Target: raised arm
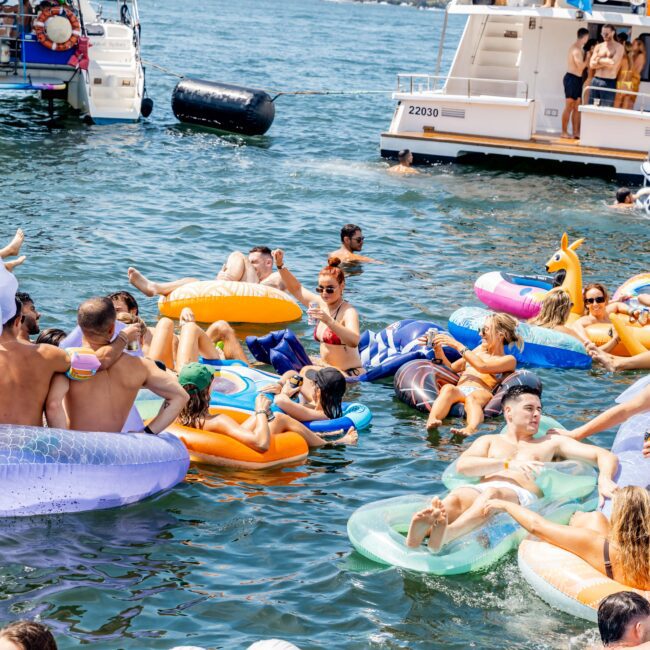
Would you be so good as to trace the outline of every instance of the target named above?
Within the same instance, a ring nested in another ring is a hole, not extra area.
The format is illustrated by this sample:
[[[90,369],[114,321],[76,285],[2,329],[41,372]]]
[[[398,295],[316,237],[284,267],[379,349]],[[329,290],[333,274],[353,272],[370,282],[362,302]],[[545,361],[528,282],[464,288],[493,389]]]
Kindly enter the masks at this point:
[[[446,345],[455,349],[459,352],[466,363],[470,365],[478,371],[482,373],[497,374],[505,372],[511,372],[515,370],[517,362],[513,355],[494,356],[490,355],[486,360],[474,351],[465,346],[450,336],[442,334],[438,337],[442,345]],[[452,369],[456,370],[452,363]]]
[[[318,295],[305,289],[299,281],[284,265],[284,254],[281,249],[277,249],[272,252],[273,258],[280,276],[286,287],[286,290],[290,292],[299,302],[308,307],[310,302],[316,302],[321,303]]]
[[[148,389],[165,400],[158,414],[148,424],[149,429],[154,433],[159,433],[176,420],[180,412],[189,399],[189,395],[180,385],[177,380],[172,374],[161,370],[151,361],[147,359],[141,359],[146,366],[148,374],[143,387]]]
[[[139,340],[141,333],[140,326],[134,323],[125,327],[121,330],[113,341],[97,349],[95,353],[101,365],[101,369],[105,370],[109,368],[120,358],[128,343]]]

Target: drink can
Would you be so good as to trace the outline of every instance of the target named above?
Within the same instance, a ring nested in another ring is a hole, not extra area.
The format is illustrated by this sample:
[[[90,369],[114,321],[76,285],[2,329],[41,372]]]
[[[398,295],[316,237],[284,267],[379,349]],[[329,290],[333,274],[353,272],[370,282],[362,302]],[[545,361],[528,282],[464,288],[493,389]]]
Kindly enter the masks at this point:
[[[319,320],[315,318],[310,315],[308,318],[308,324],[311,325],[316,325],[318,321]],[[309,309],[315,309],[319,307],[319,303],[315,302],[310,302],[308,308]]]
[[[437,330],[433,328],[429,328],[426,333],[426,345],[429,347],[433,347],[433,341],[434,337],[438,334]]]
[[[139,343],[136,339],[136,341],[132,341],[127,344],[126,349],[129,351],[136,351],[140,349]]]
[[[290,377],[289,381],[290,385],[294,387],[294,388],[298,388],[302,386],[304,382],[304,378],[299,374],[294,374],[294,375]]]

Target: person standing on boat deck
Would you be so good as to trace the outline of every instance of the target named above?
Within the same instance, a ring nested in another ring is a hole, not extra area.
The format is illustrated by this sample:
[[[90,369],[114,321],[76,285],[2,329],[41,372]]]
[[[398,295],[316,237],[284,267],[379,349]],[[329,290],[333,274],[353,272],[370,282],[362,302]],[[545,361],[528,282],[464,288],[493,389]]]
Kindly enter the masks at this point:
[[[616,90],[616,81],[619,68],[624,52],[624,47],[615,40],[616,32],[614,27],[610,24],[605,24],[602,29],[603,42],[598,44],[595,48],[589,64],[590,68],[595,71],[591,84],[592,88],[590,92],[590,104],[594,104],[609,107],[613,106],[615,99],[615,92],[610,92]]]
[[[413,160],[413,155],[409,149],[403,149],[398,154],[398,164],[389,168],[387,171],[394,174],[418,174],[419,172],[415,169],[411,167]]]
[[[121,431],[140,389],[147,388],[165,400],[161,409],[143,431],[157,435],[176,419],[190,397],[173,376],[157,367],[155,363],[148,359],[122,354],[108,370],[99,370],[91,380],[70,382],[65,376],[59,375],[53,380],[47,402],[46,413],[50,425],[59,428],[69,428],[74,430],[95,431]],[[116,321],[116,312],[111,299],[95,297],[85,301],[78,309],[78,322],[83,334],[83,346],[95,350],[105,346],[112,338]],[[62,404],[65,399],[65,412]]]
[[[574,139],[579,138],[580,124],[580,114],[578,108],[581,102],[583,79],[583,73],[587,64],[584,48],[589,36],[587,28],[580,28],[577,32],[577,39],[571,46],[568,53],[567,72],[564,76],[563,81],[566,102],[564,111],[562,115],[562,132],[561,137],[566,138],[571,137],[568,132],[569,121],[571,120]]]
[[[331,252],[328,257],[340,259],[342,263],[371,262],[376,262],[378,261],[360,254],[365,239],[360,226],[353,224],[347,224],[342,227],[340,232],[341,246],[338,250]]]

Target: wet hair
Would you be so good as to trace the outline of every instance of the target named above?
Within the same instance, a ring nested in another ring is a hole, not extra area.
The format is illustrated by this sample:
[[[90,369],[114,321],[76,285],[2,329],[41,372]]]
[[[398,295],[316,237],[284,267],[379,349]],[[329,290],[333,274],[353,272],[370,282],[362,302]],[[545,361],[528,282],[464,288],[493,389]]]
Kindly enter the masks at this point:
[[[579,39],[589,35],[589,30],[583,27],[582,27],[577,30],[577,38]]]
[[[330,420],[342,417],[342,401],[344,392],[340,393],[317,385],[319,392],[319,402],[320,406],[327,417]]]
[[[341,242],[343,242],[345,237],[351,238],[357,231],[361,231],[361,227],[357,225],[353,224],[346,224],[341,228],[340,235]]]
[[[509,402],[518,401],[521,396],[526,395],[533,395],[538,397],[541,402],[542,391],[536,387],[525,385],[513,385],[506,391],[501,403],[503,409]]]
[[[139,313],[139,306],[137,301],[131,293],[127,291],[118,291],[108,295],[107,298],[112,301],[116,301],[120,300],[125,303],[129,311],[135,310],[136,315],[140,314]]]
[[[514,343],[518,349],[522,349],[524,344],[523,340],[517,332],[518,321],[513,317],[508,314],[498,312],[492,314],[486,319],[485,323],[491,322],[494,324],[496,332],[503,335],[504,345]]]
[[[207,386],[202,392],[193,384],[189,383],[183,386],[183,387],[189,395],[189,399],[181,411],[178,416],[178,420],[182,425],[193,428],[202,429],[209,414],[210,398],[210,386]]]
[[[55,640],[49,629],[40,623],[32,621],[18,621],[7,626],[0,630],[0,639],[5,639],[15,644],[22,650],[57,650],[57,645]]]
[[[266,246],[256,246],[252,248],[251,248],[249,252],[249,254],[257,252],[262,254],[263,255],[267,256],[272,257],[272,252],[270,248]]]
[[[612,543],[618,547],[619,561],[625,584],[641,589],[650,589],[650,494],[646,488],[634,486],[620,488],[613,493],[610,534]]]
[[[4,323],[3,327],[8,328],[12,328],[14,325],[17,319],[22,319],[22,303],[16,294],[15,303],[16,311],[13,317],[9,319]]]
[[[583,287],[582,297],[583,295],[583,301],[586,300],[586,296],[589,291],[595,289],[601,292],[605,298],[605,304],[609,301],[609,297],[608,292],[604,285],[600,283],[590,283]],[[584,309],[584,313],[588,315],[588,308],[585,302]]]
[[[634,592],[628,591],[622,591],[608,596],[602,600],[598,608],[598,625],[602,642],[605,647],[622,640],[626,633],[629,626],[641,618],[650,617],[650,603],[645,598]]]
[[[616,192],[616,199],[617,203],[625,203],[628,196],[630,196],[633,192],[627,187],[620,187]]]
[[[67,335],[65,331],[61,329],[55,328],[47,328],[40,333],[37,338],[35,342],[37,344],[46,344],[55,346],[59,347],[60,343]]]
[[[33,300],[29,294],[25,292],[18,292],[17,291],[16,296],[21,302],[24,306],[26,303],[30,303],[34,304]]]
[[[77,321],[83,332],[88,332],[100,334],[108,333],[111,328],[114,324],[116,319],[116,311],[111,299],[106,297],[93,297],[83,302],[78,309]]]
[[[543,300],[539,315],[530,321],[531,324],[552,329],[555,327],[565,325],[570,314],[572,306],[571,298],[567,292],[563,290],[558,290],[547,293]]]
[[[405,149],[398,152],[398,160],[400,163],[404,161],[408,156],[411,152],[409,149]]]
[[[319,276],[324,275],[328,275],[332,277],[336,280],[339,285],[343,285],[345,282],[345,275],[340,268],[341,260],[337,257],[333,256],[328,258],[328,262],[326,266],[320,271]]]

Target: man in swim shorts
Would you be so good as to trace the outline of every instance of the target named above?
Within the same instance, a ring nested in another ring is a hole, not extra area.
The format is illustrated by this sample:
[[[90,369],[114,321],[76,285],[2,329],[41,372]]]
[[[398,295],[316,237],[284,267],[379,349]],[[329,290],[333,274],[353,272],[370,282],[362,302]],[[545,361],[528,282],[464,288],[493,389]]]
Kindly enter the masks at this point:
[[[594,70],[594,76],[591,82],[591,87],[589,103],[605,107],[613,106],[615,99],[616,80],[621,61],[625,52],[624,47],[615,40],[616,31],[613,25],[607,24],[602,27],[601,34],[603,38],[603,42],[596,45],[589,63],[590,69]]]
[[[572,122],[573,138],[579,138],[580,126],[580,119],[579,106],[581,102],[583,83],[583,73],[587,65],[584,47],[589,37],[589,31],[584,27],[577,30],[577,40],[569,47],[567,66],[567,72],[564,76],[563,81],[566,102],[562,117],[562,138],[570,138],[568,131],[569,120]]]
[[[219,280],[256,283],[286,290],[278,272],[273,272],[273,260],[270,249],[265,246],[258,246],[251,249],[248,257],[238,251],[231,253],[215,279]],[[167,282],[156,282],[150,280],[133,267],[129,267],[127,271],[129,282],[147,296],[151,297],[157,295],[168,296],[174,289],[199,280],[193,277],[187,277]]]
[[[540,391],[527,386],[514,386],[507,391],[502,403],[506,426],[506,433],[480,436],[460,457],[457,466],[458,472],[468,477],[480,477],[480,482],[455,488],[443,499],[434,496],[430,506],[416,513],[412,518],[406,541],[407,546],[417,548],[428,535],[428,547],[435,552],[446,544],[482,525],[490,517],[483,512],[487,501],[494,498],[506,500],[527,507],[543,495],[534,478],[542,469],[544,464],[555,460],[578,459],[596,464],[599,470],[598,489],[602,499],[609,497],[616,488],[613,477],[618,465],[616,455],[593,445],[586,445],[561,435],[545,435],[534,439],[538,432],[542,410]]]
[[[187,393],[172,375],[158,368],[154,362],[148,359],[123,354],[107,370],[100,369],[91,380],[83,381],[69,381],[64,377],[57,377],[51,389],[47,404],[47,418],[52,426],[65,427],[67,414],[70,429],[89,431],[121,431],[133,405],[139,389],[146,388],[165,400],[160,411],[143,431],[158,434],[174,421],[189,398]],[[116,312],[111,299],[105,298],[90,298],[80,306],[78,312],[78,323],[82,331],[84,347],[98,350],[110,342],[114,332],[116,320]],[[65,397],[65,414],[61,403]]]
[[[21,313],[23,320],[20,332],[18,338],[23,341],[27,342],[31,342],[31,336],[40,334],[40,329],[39,324],[40,314],[36,309],[33,301],[29,294],[25,292],[17,292],[16,296],[20,301],[22,305],[22,309]]]
[[[346,224],[340,230],[341,247],[329,254],[328,258],[336,257],[343,263],[370,262],[376,262],[378,261],[360,254],[365,239],[360,226],[353,224]]]

